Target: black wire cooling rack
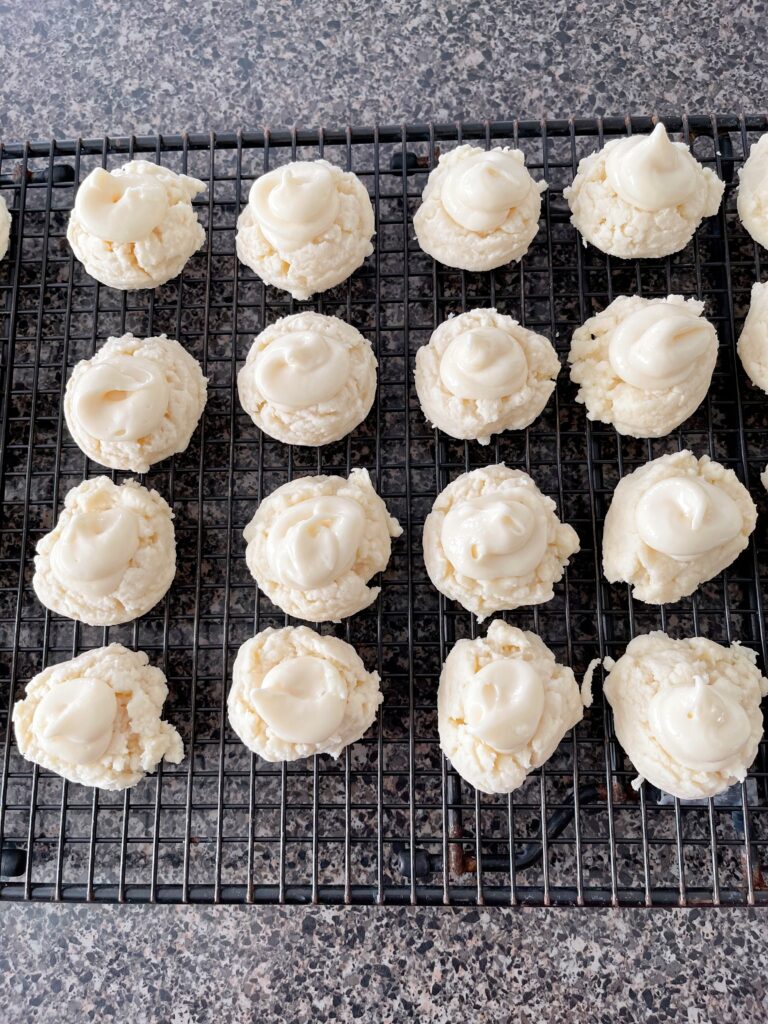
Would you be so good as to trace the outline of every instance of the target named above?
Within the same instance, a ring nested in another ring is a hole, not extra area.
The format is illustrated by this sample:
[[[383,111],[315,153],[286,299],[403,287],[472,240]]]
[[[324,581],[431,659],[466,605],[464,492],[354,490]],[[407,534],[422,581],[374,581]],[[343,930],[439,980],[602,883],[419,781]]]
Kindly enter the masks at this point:
[[[421,557],[421,526],[438,490],[467,469],[499,461],[528,470],[579,534],[582,546],[549,604],[509,614],[512,623],[536,631],[580,677],[592,657],[621,654],[631,636],[654,628],[752,646],[766,665],[766,498],[758,477],[768,458],[767,401],[736,365],[735,341],[762,258],[735,216],[735,173],[767,117],[691,116],[665,119],[728,184],[722,208],[685,250],[666,260],[619,262],[581,245],[561,196],[581,157],[617,135],[652,129],[650,117],[190,135],[2,144],[0,190],[14,216],[10,252],[0,266],[0,340],[2,344],[0,607],[0,899],[162,902],[476,903],[687,905],[768,903],[768,754],[765,741],[748,782],[711,801],[684,805],[645,785],[638,794],[601,697],[548,763],[509,798],[480,796],[453,773],[438,749],[435,697],[440,665],[452,642],[477,630],[469,614],[441,598],[428,582]],[[226,695],[237,647],[257,630],[286,620],[256,589],[245,566],[242,530],[261,497],[295,475],[346,472],[365,465],[402,526],[376,605],[335,628],[382,677],[385,700],[374,728],[342,755],[272,766],[249,754],[226,723]],[[106,630],[77,625],[46,612],[30,585],[35,543],[52,525],[68,488],[103,470],[80,453],[61,421],[63,390],[74,363],[123,331],[175,336],[200,360],[210,381],[208,407],[189,449],[145,476],[175,508],[178,575],[164,602],[135,623]],[[619,438],[611,427],[588,424],[564,369],[552,401],[530,429],[499,436],[489,448],[453,441],[427,427],[411,384],[414,353],[448,314],[489,304],[552,338],[563,359],[574,327],[620,294],[701,296],[721,339],[718,364],[707,400],[679,431],[658,441]],[[75,786],[22,760],[14,746],[9,711],[29,678],[44,666],[113,640],[145,650],[170,680],[166,715],[184,736],[186,758],[120,795]],[[687,600],[662,608],[634,603],[625,585],[609,586],[600,575],[600,543],[604,514],[618,479],[646,460],[685,446],[733,467],[757,501],[761,515],[751,546],[734,565]],[[235,223],[253,178],[284,161],[322,156],[356,172],[369,188],[377,213],[376,251],[348,283],[301,305],[263,284],[234,258]],[[319,450],[287,447],[262,436],[238,406],[234,379],[255,334],[274,319],[304,307],[343,317],[372,339],[379,361],[379,396],[369,418],[349,438]],[[73,258],[64,235],[77,184],[95,165],[113,166],[138,154],[204,179],[208,191],[195,202],[209,239],[178,279],[153,292],[121,293],[97,285]],[[411,221],[437,154],[463,141],[520,146],[535,177],[548,180],[540,232],[523,263],[480,275],[439,267],[417,247]]]

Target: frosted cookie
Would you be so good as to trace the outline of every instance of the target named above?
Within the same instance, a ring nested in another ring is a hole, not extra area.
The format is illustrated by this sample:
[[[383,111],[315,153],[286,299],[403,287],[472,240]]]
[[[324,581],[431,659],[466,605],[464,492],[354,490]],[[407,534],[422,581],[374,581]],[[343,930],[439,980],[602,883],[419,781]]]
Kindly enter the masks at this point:
[[[571,210],[571,223],[578,229],[584,240],[605,253],[626,259],[663,257],[683,249],[693,236],[702,219],[717,214],[725,186],[713,171],[700,165],[685,144],[671,142],[661,122],[649,136],[637,135],[607,143],[600,151],[581,159],[574,182],[563,193]]]
[[[538,231],[542,193],[547,187],[544,181],[536,182],[526,170],[522,151],[503,146],[488,150],[468,145],[463,145],[441,155],[437,166],[430,174],[422,196],[422,203],[412,220],[420,247],[428,254],[446,266],[473,271],[489,270],[522,259]]]
[[[737,210],[742,223],[753,239],[764,247],[768,248],[768,135],[764,135],[751,147],[749,156],[739,173],[739,185],[737,197]]]
[[[100,168],[93,170],[80,185],[67,229],[67,237],[75,255],[90,276],[105,285],[122,290],[155,288],[178,276],[187,261],[205,242],[205,233],[192,206],[192,198],[206,188],[202,181],[143,160],[136,160],[110,171]]]
[[[760,699],[768,694],[768,682],[757,669],[755,652],[735,644],[728,648],[702,638],[674,640],[661,631],[633,638],[624,655],[610,668],[602,689],[613,710],[616,736],[640,776],[632,785],[637,789],[644,778],[661,790],[683,799],[700,799],[714,796],[744,779],[757,751],[764,730]]]
[[[146,653],[130,651],[118,643],[84,653],[71,660],[44,669],[27,684],[25,698],[15,703],[13,715],[17,745],[22,756],[72,782],[107,790],[122,790],[137,784],[147,772],[153,772],[162,759],[177,765],[183,758],[182,740],[175,728],[160,718],[168,691],[165,676],[160,669],[150,666]]]
[[[90,360],[83,360],[76,365],[67,383],[64,405],[66,423],[79,448],[92,460],[111,468],[144,473],[154,464],[186,448],[205,407],[207,383],[199,364],[178,342],[165,336],[140,339],[129,333],[119,338],[110,338]]]
[[[533,480],[525,473],[499,464],[463,474],[446,487],[438,496],[424,524],[423,549],[427,572],[434,586],[447,597],[455,600],[482,620],[496,611],[543,603],[553,598],[553,584],[560,580],[570,556],[579,550],[579,539],[573,528],[558,521],[554,502],[540,492]]]
[[[424,414],[431,423],[453,437],[463,439],[476,439],[482,444],[489,444],[491,435],[508,429],[521,429],[531,424],[542,411],[554,389],[560,365],[555,349],[546,338],[526,329],[511,317],[498,314],[495,309],[476,309],[443,322],[432,335],[428,345],[420,347],[416,355],[415,378],[416,389]]]
[[[285,290],[298,300],[305,300],[346,280],[373,251],[372,238],[375,228],[373,207],[366,188],[356,175],[322,160],[291,163],[260,176],[252,185],[247,205],[238,218],[236,241],[237,257],[266,283]]]
[[[81,483],[67,493],[64,506],[55,527],[38,541],[33,585],[40,602],[54,612],[89,625],[106,626],[127,622],[139,617],[155,606],[167,592],[174,578],[176,565],[173,512],[159,494],[129,480],[119,486],[104,475]]]
[[[0,194],[0,259],[4,258],[7,252],[10,238],[11,222],[11,216],[9,212],[4,198]]]
[[[337,318],[312,312],[304,312],[283,318],[267,328],[257,336],[238,375],[238,391],[241,405],[258,427],[271,437],[289,444],[316,446],[340,440],[366,418],[375,397],[377,364],[370,342],[352,326]]]
[[[459,640],[448,655],[442,669],[438,692],[438,726],[441,748],[458,773],[479,791],[490,794],[509,793],[521,786],[529,773],[549,759],[566,733],[582,719],[583,709],[580,691],[571,669],[557,663],[552,652],[536,634],[515,628],[499,619],[490,624],[486,638]]]
[[[737,351],[743,367],[751,381],[768,394],[768,282],[764,283],[756,283],[752,285],[750,307],[737,344]]]
[[[580,386],[575,400],[586,406],[588,419],[613,424],[618,433],[638,437],[662,437],[687,420],[705,398],[716,363],[718,343],[715,328],[702,316],[703,302],[672,295],[665,299],[645,299],[638,296],[621,296],[575,331],[568,359],[571,366],[571,380]]]
[[[746,548],[757,519],[756,508],[747,490],[732,471],[704,456],[699,459],[688,450],[657,458],[623,478],[616,488],[604,525],[603,548],[603,570],[609,582],[625,581],[633,586],[633,597],[644,602],[661,604],[675,601],[694,592],[699,585],[722,571]]]
[[[372,603],[381,588],[366,586],[372,575],[385,569],[391,553],[391,538],[400,536],[403,531],[374,489],[366,469],[353,469],[348,479],[337,476],[304,477],[284,484],[262,501],[245,531],[247,565],[262,591],[287,614],[310,621],[336,621],[354,614]]]
[[[329,754],[336,759],[345,747],[361,738],[373,722],[383,698],[379,686],[380,679],[376,672],[369,673],[352,646],[336,637],[322,636],[305,626],[277,629],[267,628],[240,646],[233,668],[233,684],[228,697],[229,720],[235,732],[247,747],[266,761],[289,761],[320,754]]]

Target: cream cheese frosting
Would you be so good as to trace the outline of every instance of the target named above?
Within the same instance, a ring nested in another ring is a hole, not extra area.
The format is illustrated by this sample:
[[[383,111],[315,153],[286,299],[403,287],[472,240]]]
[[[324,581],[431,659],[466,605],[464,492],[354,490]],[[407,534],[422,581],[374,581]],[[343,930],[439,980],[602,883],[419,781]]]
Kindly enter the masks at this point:
[[[603,691],[612,708],[617,738],[640,775],[636,787],[645,779],[658,788],[682,799],[700,799],[714,796],[745,778],[764,731],[760,700],[768,694],[768,682],[757,669],[755,652],[735,644],[728,648],[702,638],[675,640],[660,631],[634,638],[606,676]]]
[[[39,600],[52,611],[88,624],[104,626],[127,622],[146,613],[165,595],[175,575],[175,543],[171,509],[156,491],[150,491],[131,480],[117,486],[107,477],[101,476],[84,482],[67,493],[63,510],[54,529],[38,541],[33,585]]]
[[[436,426],[453,437],[475,439],[487,445],[492,434],[508,429],[521,429],[529,425],[542,411],[555,387],[555,379],[561,366],[554,348],[546,338],[524,328],[515,320],[492,309],[473,310],[448,319],[436,329],[428,345],[420,347],[416,354],[415,377],[416,390],[425,416]]]
[[[704,456],[698,458],[688,450],[656,458],[623,478],[616,488],[605,521],[603,539],[603,569],[609,582],[623,581],[633,585],[633,597],[647,603],[671,603],[694,592],[700,584],[712,578],[733,562],[747,546],[758,517],[754,502],[733,471]]]
[[[278,488],[262,502],[244,532],[248,568],[265,594],[286,613],[310,621],[337,621],[365,608],[375,600],[380,588],[366,586],[371,577],[385,568],[390,557],[391,538],[400,536],[402,530],[374,489],[367,470],[354,469],[348,479],[336,476],[319,476],[296,479]]]
[[[198,220],[191,199],[206,188],[202,181],[143,160],[135,160],[109,171],[102,168],[95,168],[80,185],[67,229],[67,238],[77,258],[91,277],[110,287],[123,290],[156,288],[178,275],[191,255],[205,243],[205,232]]]
[[[0,259],[3,259],[7,252],[9,246],[11,225],[11,216],[8,210],[4,197],[0,194]]]
[[[438,725],[441,748],[454,767],[464,779],[484,793],[508,793],[518,788],[530,772],[549,760],[566,733],[581,720],[583,713],[582,697],[571,669],[556,662],[554,654],[536,634],[520,630],[500,620],[491,622],[486,637],[459,640],[448,655],[442,669],[438,692]]]
[[[366,188],[355,174],[341,169],[324,160],[290,163],[263,174],[252,184],[247,205],[239,217],[236,244],[238,258],[268,284],[287,290],[297,299],[303,300],[339,284],[351,275],[373,251],[374,217],[372,204]]]
[[[426,569],[433,584],[446,596],[457,601],[482,620],[495,611],[546,602],[553,597],[553,586],[562,576],[569,557],[579,550],[578,538],[574,530],[557,519],[555,502],[541,493],[528,475],[500,464],[465,473],[446,487],[438,496],[424,525],[423,544]]]
[[[690,241],[702,219],[717,213],[725,186],[712,170],[699,164],[685,144],[670,141],[663,123],[658,123],[650,135],[613,140],[601,150],[582,159],[573,183],[563,192],[571,210],[571,221],[583,238],[605,253],[627,259],[662,257],[679,251]]]
[[[718,344],[715,329],[703,316],[703,302],[671,295],[665,299],[645,299],[639,296],[621,296],[575,331],[569,356],[572,381],[580,386],[575,400],[586,406],[588,419],[612,423],[619,433],[637,437],[659,437],[669,433],[691,415],[703,400],[709,387],[716,362]]]
[[[737,208],[740,219],[752,238],[764,247],[768,247],[768,135],[763,135],[751,148],[748,158],[739,172],[739,186],[737,196]]]
[[[68,428],[80,448],[88,457],[105,466],[142,473],[161,460],[186,449],[204,409],[207,395],[207,382],[197,361],[175,340],[162,336],[143,339],[127,334],[119,338],[110,338],[92,358],[78,363],[69,378],[65,394],[64,411]]]
[[[737,351],[744,370],[755,385],[768,393],[768,282],[753,284],[751,291],[751,303],[737,345]]]
[[[323,636],[304,626],[264,630],[241,645],[233,667],[233,683],[228,699],[229,720],[234,730],[247,747],[267,761],[286,761],[325,753],[337,758],[345,747],[361,738],[373,722],[382,699],[377,672],[368,672],[352,646],[335,637]]]
[[[537,233],[541,206],[541,194],[546,188],[546,182],[536,182],[526,169],[522,151],[500,146],[487,150],[469,145],[462,145],[441,155],[437,167],[431,172],[413,223],[417,238],[422,249],[444,265],[475,271],[489,270],[523,257]]]
[[[337,318],[308,311],[283,318],[267,328],[257,336],[238,375],[238,390],[241,404],[257,426],[270,436],[285,443],[316,446],[333,442],[345,436],[365,419],[375,398],[377,364],[370,342],[352,326]]]
[[[160,669],[150,666],[146,653],[128,650],[119,643],[82,653],[74,659],[44,669],[27,684],[25,697],[14,705],[13,719],[19,752],[27,759],[75,783],[110,790],[121,790],[135,785],[162,760],[177,764],[183,759],[182,741],[175,728],[160,718],[168,690],[165,677]]]

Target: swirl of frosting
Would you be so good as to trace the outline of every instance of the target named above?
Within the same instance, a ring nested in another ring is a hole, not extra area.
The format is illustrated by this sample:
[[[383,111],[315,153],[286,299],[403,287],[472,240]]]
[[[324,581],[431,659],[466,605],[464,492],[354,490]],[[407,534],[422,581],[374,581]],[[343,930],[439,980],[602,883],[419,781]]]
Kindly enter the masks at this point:
[[[656,211],[679,205],[691,195],[698,185],[699,177],[697,166],[686,150],[671,142],[663,125],[659,123],[649,136],[634,136],[623,140],[609,151],[606,161],[606,177],[612,188],[624,201],[641,210]]]
[[[711,343],[712,333],[708,323],[686,307],[665,303],[656,303],[642,307],[618,324],[611,336],[608,355],[611,366],[616,374],[629,385],[648,391],[666,390],[685,380],[695,368],[697,360],[706,352]]]
[[[330,168],[321,162],[294,162],[265,174],[255,181],[249,193],[249,205],[263,234],[274,247],[282,251],[291,251],[317,239],[329,229],[336,219],[339,205],[339,197]]]
[[[335,667],[325,659],[314,656],[299,656],[286,659],[268,671],[261,682],[260,688],[252,692],[251,699],[259,714],[278,737],[292,743],[320,744],[336,734],[344,716],[347,700],[347,688],[341,675]]]
[[[535,734],[544,710],[545,694],[541,679],[529,663],[517,658],[495,660],[486,665],[468,681],[464,698],[464,720],[470,733],[500,753],[512,753],[527,745]]]
[[[458,573],[475,580],[486,580],[527,575],[538,566],[547,548],[547,524],[544,516],[516,497],[495,494],[466,499],[456,504],[446,515],[442,525],[441,540],[446,557]]]
[[[688,561],[734,539],[742,530],[742,515],[736,502],[719,488],[705,481],[685,476],[662,479],[650,487],[641,497],[636,507],[635,518],[638,534],[649,547],[679,561]]]
[[[348,351],[338,339],[315,331],[308,330],[287,333],[270,344],[258,354],[254,366],[254,380],[261,394],[270,402],[296,409],[304,409],[332,399],[343,387],[347,379],[350,363]]]
[[[443,384],[454,395],[463,399],[497,399],[517,393],[526,385],[528,373],[527,358],[520,344],[510,333],[495,327],[485,328],[474,328],[464,332],[452,340],[444,352],[440,362],[439,373]]]
[[[139,529],[136,515],[129,509],[116,507],[108,510],[80,512],[70,518],[56,542],[51,553],[51,570],[62,585],[89,597],[102,597],[113,593],[119,585],[139,545]]]
[[[164,185],[148,175],[128,174],[113,174],[102,168],[96,168],[84,179],[77,192],[74,206],[80,220],[87,231],[99,239],[119,244],[135,242],[146,239],[165,217],[168,207],[168,198]]]
[[[73,392],[73,414],[87,433],[103,442],[136,441],[151,434],[162,422],[167,410],[170,397],[170,390],[163,371],[157,363],[137,356],[117,355],[105,360],[92,363],[75,382]]]
[[[532,186],[532,180],[527,170],[511,153],[498,149],[487,151],[478,150],[448,169],[442,185],[441,197],[443,205],[450,217],[466,230],[483,233],[498,229],[508,218],[511,210],[517,207],[526,197]]]
[[[348,571],[354,563],[365,525],[364,511],[358,502],[353,499],[332,495],[326,495],[301,501],[289,507],[278,516],[270,531],[270,564],[278,580],[288,586],[314,589],[328,585]]]
[[[750,735],[750,720],[727,680],[717,679],[711,681],[696,674],[689,683],[664,687],[652,699],[649,709],[649,721],[661,746],[678,762],[691,770],[716,771],[725,766],[737,756]]]
[[[107,751],[112,741],[115,720],[117,716],[117,700],[112,687],[103,680],[86,676],[67,680],[49,690],[38,705],[33,716],[32,729],[38,743],[47,754],[69,764],[89,764],[99,760]]]

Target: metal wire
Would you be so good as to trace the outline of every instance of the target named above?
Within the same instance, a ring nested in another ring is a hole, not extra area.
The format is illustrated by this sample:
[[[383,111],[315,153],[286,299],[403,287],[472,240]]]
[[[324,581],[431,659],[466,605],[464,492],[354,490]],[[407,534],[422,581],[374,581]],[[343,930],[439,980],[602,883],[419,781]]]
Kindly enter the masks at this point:
[[[0,340],[2,344],[0,626],[0,899],[160,902],[423,903],[634,905],[768,904],[761,868],[768,860],[768,754],[765,741],[746,784],[702,804],[681,804],[644,785],[638,795],[628,786],[635,774],[616,741],[601,697],[544,768],[508,799],[480,796],[459,779],[439,753],[434,695],[442,661],[456,638],[476,635],[476,622],[430,586],[421,557],[421,526],[438,490],[467,469],[499,461],[528,470],[578,532],[582,546],[549,604],[508,614],[511,623],[536,630],[579,677],[592,657],[619,656],[632,636],[654,628],[752,646],[766,665],[766,501],[758,476],[768,458],[765,398],[738,369],[734,348],[753,282],[762,278],[761,256],[735,216],[734,172],[768,122],[765,117],[707,116],[664,119],[728,184],[722,210],[683,252],[662,261],[616,261],[580,244],[561,196],[581,157],[615,136],[651,129],[647,117],[307,130],[15,143],[0,147],[0,190],[13,214],[11,249],[0,265]],[[341,756],[270,766],[248,752],[226,724],[226,697],[235,651],[253,631],[288,620],[257,591],[245,567],[242,530],[262,496],[292,477],[319,472],[344,474],[357,465],[369,468],[387,504],[403,525],[376,605],[338,627],[322,627],[347,639],[382,677],[385,700],[375,727]],[[67,489],[104,470],[82,457],[61,418],[64,386],[74,364],[122,331],[175,336],[200,360],[210,380],[206,414],[188,450],[142,478],[170,501],[176,514],[179,573],[164,602],[136,623],[106,630],[77,625],[46,612],[33,597],[31,578],[35,543],[53,524]],[[672,436],[650,442],[618,437],[612,428],[587,422],[564,370],[552,402],[529,430],[501,435],[487,448],[455,441],[427,427],[411,385],[414,352],[449,314],[489,304],[552,338],[563,358],[574,328],[620,293],[670,294],[702,297],[721,340],[718,364],[706,403]],[[18,757],[9,712],[28,679],[43,667],[111,640],[144,650],[169,676],[166,716],[182,731],[187,756],[122,795],[72,785]],[[606,585],[600,566],[602,523],[617,480],[648,459],[685,446],[734,467],[762,513],[750,547],[729,570],[677,605],[657,608],[635,603],[627,587]],[[262,284],[234,258],[234,225],[254,177],[290,159],[322,156],[359,174],[376,207],[376,252],[350,282],[301,305]],[[380,362],[377,402],[366,422],[347,439],[319,450],[286,447],[259,434],[236,400],[235,376],[255,333],[280,316],[304,307],[342,316],[370,337]],[[136,154],[205,179],[209,191],[195,203],[209,240],[177,280],[154,292],[116,293],[90,280],[71,255],[64,234],[77,183],[96,165],[112,167]],[[427,176],[440,153],[461,141],[521,146],[534,176],[547,179],[541,231],[523,262],[488,274],[466,274],[434,264],[415,243],[411,221]]]

